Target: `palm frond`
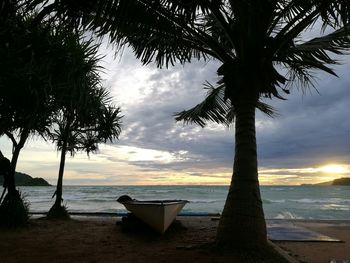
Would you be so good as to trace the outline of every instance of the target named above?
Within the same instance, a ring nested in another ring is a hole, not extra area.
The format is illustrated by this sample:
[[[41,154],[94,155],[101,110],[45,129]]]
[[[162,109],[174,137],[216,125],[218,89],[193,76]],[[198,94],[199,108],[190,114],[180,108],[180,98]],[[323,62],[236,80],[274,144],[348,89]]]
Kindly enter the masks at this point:
[[[311,72],[314,70],[321,70],[335,76],[337,76],[333,69],[328,65],[334,65],[339,63],[336,59],[331,57],[331,53],[339,55],[347,53],[350,48],[350,26],[345,26],[334,32],[305,42],[291,47],[286,50],[276,54],[276,60],[285,64],[285,65],[289,70],[288,76],[289,84],[295,81],[299,81],[300,85],[306,87],[313,86],[313,76]]]
[[[335,28],[340,26],[349,24],[350,20],[350,1],[346,0],[329,1],[325,1],[319,0],[320,1],[315,1],[316,8],[317,8],[320,14],[320,18],[321,18],[323,23],[323,27],[331,26],[331,27]]]
[[[204,127],[207,121],[211,121],[228,126],[230,125],[230,118],[227,118],[231,108],[227,100],[224,99],[224,90],[225,86],[222,84],[217,87],[212,86],[209,82],[205,86],[208,91],[205,99],[194,107],[188,110],[183,111],[175,114],[175,121],[183,121],[186,123],[194,123]],[[232,119],[234,115],[232,113],[231,117]]]
[[[91,29],[101,36],[108,35],[111,43],[113,43],[117,50],[121,49],[126,45],[130,45],[133,49],[137,57],[144,63],[156,62],[159,67],[171,65],[177,62],[183,63],[188,62],[192,59],[198,59],[205,58],[209,55],[218,59],[229,58],[228,54],[229,49],[225,51],[225,47],[221,45],[217,38],[208,33],[200,18],[208,14],[209,6],[218,10],[220,15],[226,14],[222,10],[225,1],[201,1],[197,0],[187,1],[182,1],[122,0],[93,1],[95,0],[77,1],[57,0],[48,6],[44,7],[39,15],[42,18],[52,13],[65,25],[74,24],[78,24],[82,25],[87,29]],[[45,0],[37,0],[38,4]],[[229,29],[227,24],[223,27]]]
[[[122,126],[121,119],[124,117],[120,115],[121,111],[119,107],[115,107],[111,105],[109,105],[105,107],[104,108],[101,113],[102,113],[101,117],[99,118],[98,129],[97,128],[98,132],[97,138],[103,142],[107,142],[108,140],[112,142],[114,139],[118,139],[121,132]]]
[[[234,122],[235,115],[235,111],[233,106],[230,100],[225,98],[225,85],[221,84],[216,87],[207,82],[205,85],[205,87],[208,91],[205,99],[194,107],[188,110],[183,111],[175,114],[175,121],[182,121],[187,124],[192,123],[196,124],[204,128],[206,124],[209,121],[228,126]],[[276,110],[271,106],[259,100],[256,105],[257,109],[271,117],[277,116]]]
[[[160,2],[147,0],[138,0],[134,1],[105,1],[105,4],[101,4],[92,17],[89,27],[96,31],[101,35],[108,34],[111,40],[117,47],[121,47],[126,44],[130,45],[134,49],[135,55],[145,63],[155,61],[159,66],[163,65],[167,66],[172,64],[176,61],[187,62],[192,58],[198,58],[205,57],[204,52],[201,50],[206,48],[196,49],[194,47],[199,45],[194,45],[184,29],[188,24],[188,20],[190,16],[180,15],[188,12],[193,13],[194,6],[185,3],[181,4],[177,4],[167,1]],[[189,9],[184,9],[187,5]]]
[[[263,113],[267,115],[272,118],[273,118],[279,115],[275,108],[270,105],[267,105],[269,104],[262,102],[260,99],[257,103],[256,108],[260,110]]]
[[[186,63],[194,59],[205,59],[211,56],[219,60],[230,69],[225,74],[224,79],[238,79],[245,75],[254,74],[259,81],[259,87],[254,88],[258,96],[283,98],[279,95],[278,88],[288,93],[285,86],[288,81],[276,68],[276,63],[287,67],[289,80],[298,80],[306,85],[312,84],[312,74],[307,71],[320,70],[336,75],[330,65],[338,63],[330,54],[343,54],[350,46],[346,27],[331,34],[299,44],[296,40],[317,23],[323,23],[324,27],[332,27],[337,28],[349,24],[350,16],[350,1],[346,0],[333,1],[323,0],[288,0],[260,1],[248,0],[244,1],[224,0],[207,1],[193,0],[107,0],[103,1],[89,0],[56,0],[52,2],[57,16],[63,20],[73,20],[77,23],[95,31],[99,35],[109,35],[111,41],[119,49],[128,44],[137,56],[144,64],[155,62],[159,67],[171,65],[177,62]],[[238,86],[226,81],[228,93]],[[204,105],[198,104],[195,110],[200,113]],[[247,87],[239,87],[236,92],[240,92]],[[216,118],[220,115],[220,111],[212,116]],[[37,4],[46,0],[35,0]],[[234,99],[240,96],[226,96]],[[238,70],[232,72],[232,67]]]
[[[318,38],[314,38],[308,41],[296,46],[291,49],[291,53],[295,52],[312,53],[313,56],[326,63],[333,61],[325,52],[328,51],[335,54],[342,54],[350,48],[350,25],[347,25],[331,33]]]
[[[315,89],[314,80],[314,76],[310,70],[311,69],[301,62],[296,62],[294,63],[289,63],[285,65],[288,70],[287,77],[288,81],[286,85],[287,90],[288,89],[293,85],[300,87],[304,90],[311,87]]]

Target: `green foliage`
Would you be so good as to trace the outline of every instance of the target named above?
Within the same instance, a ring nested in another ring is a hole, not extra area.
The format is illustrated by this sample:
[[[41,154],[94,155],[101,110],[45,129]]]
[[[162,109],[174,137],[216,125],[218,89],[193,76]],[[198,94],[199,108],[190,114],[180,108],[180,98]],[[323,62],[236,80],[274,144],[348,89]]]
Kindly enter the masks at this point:
[[[117,139],[121,131],[120,120],[120,108],[113,105],[109,93],[101,84],[102,81],[99,75],[100,68],[97,64],[101,58],[97,55],[98,45],[93,44],[92,40],[86,41],[83,37],[78,34],[66,35],[66,39],[65,43],[70,52],[62,54],[62,59],[59,60],[58,67],[68,70],[60,70],[60,74],[55,76],[57,82],[64,81],[65,84],[54,90],[53,96],[56,110],[54,114],[52,130],[50,134],[52,140],[56,142],[57,150],[61,150],[64,144],[66,148],[73,156],[76,151],[96,152],[98,148],[98,143],[107,141]]]
[[[56,55],[58,50],[62,45],[62,38],[49,24],[33,24],[33,17],[17,14],[11,19],[10,19],[0,27],[0,70],[1,74],[0,83],[0,87],[2,91],[0,95],[0,113],[1,127],[0,134],[11,134],[20,133],[25,129],[31,134],[37,133],[43,135],[47,132],[47,128],[50,124],[50,119],[53,109],[50,95],[53,87],[52,76],[57,74],[55,66],[57,59]]]
[[[73,59],[86,54],[80,54],[74,41],[80,41],[79,37],[71,29],[62,28],[48,22],[36,23],[34,19],[35,15],[15,11],[11,14],[8,10],[9,16],[0,18],[4,21],[0,26],[0,86],[1,90],[0,97],[0,135],[7,135],[19,153],[28,137],[37,134],[46,139],[49,135],[51,126],[58,109],[56,95],[68,91],[67,87],[83,80],[76,77],[79,67]],[[83,56],[80,60],[84,60]]]
[[[54,75],[53,83],[58,86],[53,91],[52,96],[55,109],[52,120],[53,124],[49,132],[51,140],[56,143],[57,150],[61,151],[61,156],[56,195],[56,202],[50,210],[48,216],[54,218],[64,218],[68,216],[65,208],[61,206],[62,196],[62,186],[66,153],[69,152],[72,156],[79,151],[84,151],[88,154],[98,151],[98,144],[102,142],[112,141],[118,138],[121,131],[121,123],[120,108],[113,105],[109,92],[101,85],[102,81],[99,74],[100,68],[98,64],[101,58],[97,55],[98,45],[94,44],[92,40],[86,40],[83,35],[74,31],[64,37],[62,53],[57,56],[59,58],[56,65],[58,74]]]
[[[28,223],[29,216],[28,211],[29,213],[29,203],[25,199],[23,195],[18,192],[14,194],[7,194],[4,199],[0,206],[0,227],[5,227],[10,228],[24,226]]]

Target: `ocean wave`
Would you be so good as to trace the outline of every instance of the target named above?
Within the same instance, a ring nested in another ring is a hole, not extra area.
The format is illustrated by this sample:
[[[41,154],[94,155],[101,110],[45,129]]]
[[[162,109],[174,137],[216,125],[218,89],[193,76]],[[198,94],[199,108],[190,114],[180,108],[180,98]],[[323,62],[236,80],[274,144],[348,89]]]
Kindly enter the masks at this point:
[[[269,191],[284,191],[288,190],[289,191],[294,190],[294,187],[286,186],[282,187],[271,187],[270,186]]]
[[[175,192],[172,190],[164,190],[166,189],[162,190],[161,189],[157,190],[152,190],[149,192],[154,193],[166,193]]]
[[[350,211],[350,207],[348,205],[332,204],[327,204],[320,208],[321,210],[325,210],[330,211],[328,210],[339,211]]]
[[[200,212],[213,213],[217,212],[221,213],[224,206],[227,195],[227,187],[191,186],[180,187],[156,186],[105,186],[92,187],[68,186],[64,188],[63,194],[64,202],[70,211],[100,212],[115,211],[126,211],[124,207],[115,201],[119,196],[126,194],[134,198],[142,200],[151,199],[185,199],[191,202],[184,207],[184,212],[202,213]],[[297,218],[312,219],[348,219],[350,210],[349,188],[340,187],[331,189],[331,191],[325,191],[324,187],[320,188],[316,187],[296,187],[278,186],[269,186],[267,187],[262,187],[262,196],[265,212],[268,218],[281,218],[292,219]],[[54,187],[45,187],[35,188],[28,187],[20,189],[27,195],[27,200],[30,204],[30,211],[48,211],[55,200],[51,198],[55,189]]]
[[[303,219],[303,217],[297,215],[292,213],[293,212],[286,211],[284,211],[280,213],[275,216],[274,219]]]
[[[278,203],[284,203],[287,201],[284,199],[273,199],[275,200],[267,199],[263,199],[263,203],[265,204]]]
[[[198,203],[196,204],[201,203],[211,203],[222,202],[222,200],[207,200],[199,199],[195,200],[193,199],[189,199],[191,200],[187,200],[191,203]]]
[[[350,204],[350,199],[341,199],[337,198],[323,199],[314,199],[305,198],[301,199],[291,199],[290,201],[296,202],[298,203],[315,204]]]
[[[77,198],[71,199],[67,198],[63,200],[65,200],[69,202],[81,203],[85,203],[89,202],[94,203],[106,203],[117,202],[116,199],[116,198],[111,199],[103,198],[89,198],[75,199]]]

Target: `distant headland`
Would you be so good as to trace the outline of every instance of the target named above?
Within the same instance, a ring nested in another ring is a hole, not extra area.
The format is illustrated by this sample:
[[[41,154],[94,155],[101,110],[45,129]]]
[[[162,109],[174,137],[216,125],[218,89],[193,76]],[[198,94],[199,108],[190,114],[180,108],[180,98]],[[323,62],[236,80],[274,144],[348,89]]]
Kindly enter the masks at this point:
[[[45,179],[41,178],[34,178],[27,174],[19,172],[16,172],[15,174],[16,186],[51,186]],[[3,176],[0,176],[0,185],[4,184],[3,183]]]
[[[320,186],[325,185],[323,186],[328,186],[335,185],[333,186],[339,185],[337,186],[342,185],[350,185],[350,177],[343,177],[345,178],[334,179],[333,181],[329,181],[316,184],[302,184],[303,186],[308,185],[313,185]]]

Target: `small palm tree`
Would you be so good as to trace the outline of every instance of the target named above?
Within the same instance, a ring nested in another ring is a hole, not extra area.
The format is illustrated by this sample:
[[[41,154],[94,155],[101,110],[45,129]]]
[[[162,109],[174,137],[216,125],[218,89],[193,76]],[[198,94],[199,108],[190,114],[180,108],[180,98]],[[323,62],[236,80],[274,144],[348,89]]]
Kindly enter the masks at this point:
[[[78,151],[85,151],[89,153],[98,151],[98,143],[116,140],[121,132],[120,113],[120,109],[111,105],[111,99],[108,92],[101,85],[101,80],[98,73],[99,69],[98,64],[99,58],[97,55],[97,45],[92,45],[91,41],[82,42],[82,38],[75,34],[66,35],[65,43],[69,48],[69,53],[63,54],[62,58],[57,65],[60,68],[70,69],[65,72],[64,69],[58,77],[60,82],[63,80],[64,84],[55,90],[54,97],[55,104],[58,109],[54,115],[54,129],[51,133],[51,137],[56,143],[57,149],[61,151],[61,156],[58,176],[57,187],[55,192],[56,200],[49,212],[47,217],[54,218],[64,218],[69,216],[65,208],[62,204],[63,179],[66,154],[69,152],[72,156]]]
[[[177,119],[202,124],[209,120],[227,124],[235,118],[235,157],[231,184],[219,225],[216,241],[218,245],[233,249],[264,248],[268,245],[266,233],[266,228],[259,189],[255,124],[255,109],[261,106],[261,99],[276,97],[282,99],[281,93],[289,94],[289,85],[297,81],[303,86],[310,85],[312,78],[311,70],[321,70],[336,75],[329,66],[338,62],[330,54],[342,54],[350,48],[349,33],[350,1],[343,0],[210,0],[176,1],[133,0],[123,1],[114,0],[100,1],[92,0],[81,6],[70,1],[56,0],[51,6],[60,17],[83,24],[101,34],[109,34],[111,42],[122,47],[126,43],[131,46],[137,56],[145,63],[156,62],[158,66],[168,66],[177,62],[186,63],[194,59],[205,59],[212,58],[222,63],[217,72],[221,79],[219,83],[222,105],[206,103],[215,96],[215,92],[203,103],[190,111],[180,113]],[[317,33],[319,37],[308,40],[301,38],[306,31],[316,25],[320,24],[322,29]],[[328,29],[332,33],[325,34],[323,29]],[[41,13],[49,12],[49,7]]]

